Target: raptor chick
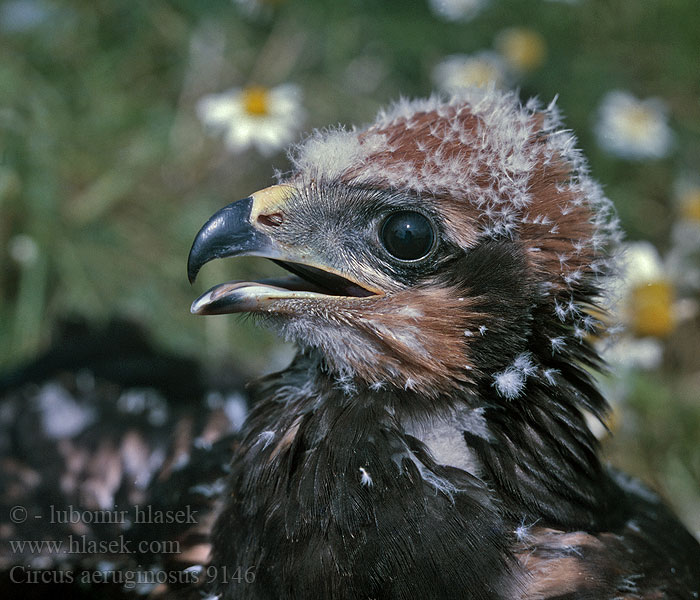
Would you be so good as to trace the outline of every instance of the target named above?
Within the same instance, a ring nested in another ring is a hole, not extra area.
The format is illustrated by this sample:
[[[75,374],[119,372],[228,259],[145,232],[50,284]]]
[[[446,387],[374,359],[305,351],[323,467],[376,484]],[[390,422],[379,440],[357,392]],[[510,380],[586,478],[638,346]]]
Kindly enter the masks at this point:
[[[254,387],[255,404],[232,462],[226,504],[213,529],[212,565],[221,570],[255,566],[254,583],[219,580],[214,592],[224,598],[384,598],[565,599],[604,598],[697,598],[700,590],[700,546],[650,490],[603,465],[584,413],[603,417],[607,407],[591,378],[602,362],[588,340],[604,327],[597,318],[608,280],[614,275],[618,227],[612,206],[594,182],[570,132],[563,129],[555,104],[542,108],[533,100],[522,106],[514,95],[489,90],[452,98],[403,101],[385,111],[367,129],[318,131],[290,152],[293,170],[278,183],[218,211],[196,236],[189,259],[190,280],[212,258],[253,255],[270,258],[292,273],[287,279],[219,284],[193,303],[194,314],[252,313],[300,347],[290,368],[262,380]]]

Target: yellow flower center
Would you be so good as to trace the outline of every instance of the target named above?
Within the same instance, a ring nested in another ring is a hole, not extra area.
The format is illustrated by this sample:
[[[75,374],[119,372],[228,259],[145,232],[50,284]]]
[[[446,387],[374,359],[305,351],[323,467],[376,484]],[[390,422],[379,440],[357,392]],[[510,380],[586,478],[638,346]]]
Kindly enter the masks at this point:
[[[693,187],[681,196],[680,202],[681,214],[684,219],[700,223],[700,187]]]
[[[635,334],[640,337],[650,336],[657,337],[665,337],[671,333],[675,325],[675,319],[673,313],[673,301],[674,291],[672,285],[665,281],[656,281],[640,285],[633,289],[630,298],[630,324]]]
[[[648,136],[656,121],[655,115],[648,109],[642,106],[636,106],[629,109],[623,116],[621,120],[622,129],[633,139],[642,140]]]
[[[462,86],[467,87],[473,86],[480,87],[486,87],[492,82],[498,84],[500,79],[500,74],[495,66],[484,60],[478,60],[471,64],[466,65],[459,77],[459,82]]]
[[[546,56],[547,51],[545,42],[542,36],[533,30],[521,28],[513,28],[505,31],[497,38],[497,45],[501,53],[507,62],[513,67],[519,70],[526,71],[532,70],[540,66],[543,62]]]
[[[269,91],[265,88],[261,86],[251,86],[243,89],[243,105],[245,110],[249,115],[256,116],[265,116],[269,114]]]

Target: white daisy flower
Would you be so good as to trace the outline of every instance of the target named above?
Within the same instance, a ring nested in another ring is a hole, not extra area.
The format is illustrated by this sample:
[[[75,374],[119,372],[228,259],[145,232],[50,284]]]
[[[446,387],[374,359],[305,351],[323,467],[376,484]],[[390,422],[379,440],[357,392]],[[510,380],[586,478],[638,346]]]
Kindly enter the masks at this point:
[[[290,143],[299,129],[305,115],[300,102],[301,93],[297,85],[284,84],[273,88],[267,88],[260,86],[252,86],[244,88],[234,88],[222,93],[205,96],[198,101],[196,108],[200,120],[214,132],[223,133],[226,146],[233,152],[240,153],[253,145],[262,155],[269,155]]]
[[[633,389],[635,373],[642,371],[652,371],[661,368],[665,349],[665,341],[683,321],[694,316],[697,311],[697,302],[689,296],[688,277],[699,269],[688,262],[673,248],[664,259],[650,242],[642,241],[627,244],[624,248],[621,277],[614,293],[616,302],[612,308],[610,318],[614,323],[622,323],[622,330],[609,329],[611,336],[593,341],[601,355],[616,374],[614,378],[601,378],[599,382],[611,405],[611,412],[605,421],[608,429],[614,431],[619,423],[624,401]],[[589,424],[595,435],[601,439],[607,435],[607,430],[591,418]]]
[[[624,409],[624,402],[633,387],[632,383],[635,372],[656,370],[662,365],[664,346],[662,339],[676,326],[673,311],[674,286],[665,276],[663,264],[656,248],[648,242],[629,243],[625,249],[621,275],[614,294],[615,304],[612,308],[610,316],[602,315],[603,320],[610,319],[614,324],[623,323],[622,331],[615,325],[609,329],[610,335],[594,340],[595,345],[603,358],[616,374],[615,378],[599,377],[599,383],[611,407],[610,413],[606,416],[604,425],[591,415],[586,415],[589,427],[599,440],[605,438],[609,431],[614,431],[622,420],[621,414]]]
[[[676,293],[672,270],[662,260],[656,248],[649,242],[642,241],[627,244],[624,251],[624,277],[621,283],[620,315],[630,333],[639,338],[648,337],[663,338],[670,334],[675,327],[677,319],[674,309]]]
[[[595,131],[600,146],[610,153],[626,159],[637,160],[651,158],[662,158],[670,151],[673,140],[673,134],[668,124],[667,108],[664,102],[655,98],[640,100],[626,92],[617,90],[608,93],[601,102],[598,113],[598,121],[595,127]]]
[[[663,261],[656,248],[649,242],[641,241],[627,244],[624,249],[621,277],[614,293],[616,303],[612,308],[611,321],[623,325],[623,332],[599,341],[598,345],[605,359],[616,366],[631,369],[652,369],[659,366],[663,352],[661,340],[671,334],[683,316],[683,305],[676,300],[679,294],[675,275],[676,267],[671,260]]]
[[[613,320],[623,324],[624,332],[610,340],[601,340],[601,349],[606,359],[617,366],[646,369],[656,368],[660,362],[663,351],[661,340],[668,337],[684,319],[693,317],[697,309],[696,302],[687,294],[691,288],[687,285],[690,277],[699,270],[684,260],[682,255],[672,250],[664,261],[656,248],[649,242],[643,241],[627,244],[624,249],[623,272],[615,294],[617,301],[613,311]]]
[[[444,92],[452,94],[471,87],[487,87],[491,85],[498,87],[504,87],[507,79],[507,73],[504,61],[498,54],[488,51],[484,51],[471,55],[465,55],[461,54],[448,56],[435,66],[432,74],[434,82],[438,88]]]
[[[478,15],[485,6],[489,4],[489,0],[429,0],[430,7],[434,14],[448,21],[467,21],[471,20]]]

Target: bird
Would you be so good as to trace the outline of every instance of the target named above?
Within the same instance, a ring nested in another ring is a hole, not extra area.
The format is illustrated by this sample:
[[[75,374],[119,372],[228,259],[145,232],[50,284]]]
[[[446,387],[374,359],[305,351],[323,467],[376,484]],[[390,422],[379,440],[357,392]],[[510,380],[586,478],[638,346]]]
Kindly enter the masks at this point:
[[[246,408],[245,391],[233,368],[221,380],[205,374],[200,361],[165,351],[152,342],[142,325],[119,317],[102,326],[71,318],[58,324],[50,347],[35,359],[0,378],[0,593],[3,597],[44,598],[91,598],[196,597],[199,573],[188,568],[205,561],[209,551],[208,534],[221,497],[228,459],[237,445],[237,431]]]
[[[218,573],[210,597],[222,599],[468,598],[481,600],[698,598],[700,591],[700,546],[653,490],[603,462],[587,418],[604,419],[608,405],[595,384],[595,374],[606,368],[592,340],[606,329],[603,315],[618,268],[621,233],[614,207],[592,176],[573,133],[566,129],[555,101],[546,106],[493,88],[396,102],[365,127],[318,129],[289,150],[291,170],[278,174],[276,183],[218,210],[195,236],[187,264],[190,282],[213,259],[249,256],[269,258],[289,274],[261,280],[220,282],[193,302],[191,312],[198,315],[244,313],[296,344],[298,351],[288,368],[251,384],[251,410],[232,458],[223,505],[212,528],[210,568]]]

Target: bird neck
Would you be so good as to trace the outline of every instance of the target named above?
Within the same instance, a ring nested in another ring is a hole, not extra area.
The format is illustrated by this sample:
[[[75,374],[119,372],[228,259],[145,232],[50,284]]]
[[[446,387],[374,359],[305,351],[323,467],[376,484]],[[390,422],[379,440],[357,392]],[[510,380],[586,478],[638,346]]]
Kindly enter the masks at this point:
[[[403,597],[435,597],[435,589],[440,597],[458,597],[466,588],[484,600],[514,597],[509,572],[516,568],[508,554],[509,529],[488,486],[473,475],[436,462],[425,445],[408,431],[397,408],[401,398],[389,390],[342,389],[320,362],[307,355],[298,358],[287,370],[256,383],[256,400],[231,468],[227,501],[214,528],[212,565],[256,564],[256,583],[278,598],[289,585],[299,585],[305,592],[299,597],[311,597],[309,590],[348,590],[342,593],[320,592],[318,597],[364,597],[377,586],[377,572]],[[294,584],[280,583],[279,573],[295,573]]]
[[[598,442],[588,427],[582,408],[594,413],[604,404],[586,372],[574,366],[561,366],[553,382],[533,377],[517,398],[506,400],[499,396],[492,386],[484,385],[477,389],[465,387],[448,396],[428,398],[407,390],[375,389],[335,376],[317,354],[300,354],[288,369],[260,381],[254,391],[259,399],[249,419],[246,446],[260,448],[261,443],[270,449],[270,463],[295,449],[326,448],[334,457],[361,444],[377,445],[379,439],[396,446],[388,455],[408,458],[417,466],[424,481],[431,481],[438,491],[449,494],[459,490],[444,472],[444,467],[460,469],[483,480],[498,498],[504,511],[515,522],[527,521],[556,526],[586,523],[592,529],[603,526],[600,520],[608,501],[607,475],[598,455]],[[352,469],[356,477],[372,477],[371,468],[348,464],[335,466],[342,472]]]
[[[475,454],[480,468],[479,475],[500,497],[504,510],[517,520],[553,527],[586,527],[590,530],[602,529],[616,515],[610,506],[612,489],[608,474],[600,459],[598,441],[589,429],[581,398],[584,391],[562,379],[555,388],[537,380],[529,383],[521,396],[508,402],[493,403],[484,408],[483,416],[487,426],[487,437],[467,430],[464,434],[465,441]]]

